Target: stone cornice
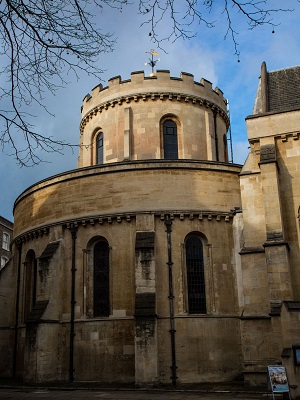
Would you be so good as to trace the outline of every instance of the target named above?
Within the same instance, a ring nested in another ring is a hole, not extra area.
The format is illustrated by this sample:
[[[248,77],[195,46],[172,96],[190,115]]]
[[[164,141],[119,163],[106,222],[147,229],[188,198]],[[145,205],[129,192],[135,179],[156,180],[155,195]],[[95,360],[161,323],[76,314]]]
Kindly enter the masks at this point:
[[[230,122],[227,113],[223,109],[213,102],[204,98],[185,93],[165,92],[149,92],[145,93],[137,93],[126,96],[117,97],[99,104],[96,106],[83,116],[80,125],[80,131],[82,135],[84,128],[88,122],[90,120],[99,113],[100,113],[104,110],[106,110],[110,107],[114,107],[117,105],[122,105],[123,103],[127,103],[136,102],[140,100],[146,101],[153,100],[151,101],[160,100],[170,100],[183,101],[187,103],[191,103],[196,106],[203,106],[209,108],[213,111],[218,113],[222,117],[225,122],[228,130]]]
[[[299,107],[296,107],[292,108],[284,110],[280,110],[270,111],[262,113],[259,113],[247,116],[245,119],[247,122],[247,120],[270,116],[275,115],[286,113],[294,112],[296,111],[300,111]]]
[[[266,137],[273,137],[278,140],[280,140],[283,142],[287,142],[291,139],[295,141],[300,139],[300,133],[297,129],[297,131],[289,132],[278,133],[273,135],[263,136]],[[252,144],[259,143],[262,137],[258,137],[254,138],[248,139],[249,143]]]
[[[18,243],[29,241],[39,237],[41,237],[45,235],[48,235],[49,231],[51,225],[47,225],[34,229],[28,231],[19,235],[13,239],[12,243],[13,243],[20,244]]]
[[[138,214],[150,214],[160,218],[163,222],[167,213],[172,221],[176,218],[182,221],[187,220],[198,220],[199,222],[206,221],[229,222],[236,213],[233,211],[226,212],[222,211],[198,210],[197,211],[193,210],[167,210],[165,211],[147,211],[123,213],[116,213],[88,216],[81,217],[68,220],[59,221],[42,226],[22,233],[13,239],[13,243],[18,244],[18,243],[30,241],[49,234],[50,228],[56,226],[61,226],[65,229],[70,229],[71,226],[82,227],[98,225],[102,225],[116,223],[118,224],[124,222],[128,223],[132,222]]]

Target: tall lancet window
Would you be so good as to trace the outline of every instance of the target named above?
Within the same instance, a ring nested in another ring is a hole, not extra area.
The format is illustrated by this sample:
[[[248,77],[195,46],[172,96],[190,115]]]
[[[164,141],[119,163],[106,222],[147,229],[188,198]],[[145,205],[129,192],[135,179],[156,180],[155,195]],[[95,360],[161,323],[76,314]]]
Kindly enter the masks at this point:
[[[103,146],[103,133],[101,132],[97,135],[96,140],[96,164],[103,164],[104,155]]]
[[[172,120],[171,121],[170,119],[163,122],[163,139],[164,155],[164,159],[178,159],[178,144],[177,131],[177,127],[176,123]]]
[[[110,312],[110,304],[109,297],[110,299],[109,282],[109,243],[104,239],[95,244],[94,249],[94,280],[94,303],[94,317],[105,316],[109,316]]]
[[[206,304],[205,283],[204,268],[203,245],[202,241],[198,235],[192,235],[187,238],[185,243],[186,257],[187,291],[188,289],[188,310],[189,314],[201,314],[206,313]]]

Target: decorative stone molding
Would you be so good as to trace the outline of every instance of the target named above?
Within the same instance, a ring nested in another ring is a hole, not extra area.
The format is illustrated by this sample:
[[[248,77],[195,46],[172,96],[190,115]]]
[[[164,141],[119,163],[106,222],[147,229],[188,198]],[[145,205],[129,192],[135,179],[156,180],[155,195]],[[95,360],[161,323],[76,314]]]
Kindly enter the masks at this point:
[[[183,101],[187,103],[191,102],[193,105],[197,106],[209,108],[216,112],[222,117],[225,122],[228,130],[230,122],[229,118],[226,112],[213,102],[201,97],[189,95],[184,93],[162,92],[150,92],[146,93],[135,93],[130,95],[126,97],[122,96],[111,100],[108,102],[103,102],[96,106],[85,115],[83,117],[80,124],[80,131],[82,135],[84,128],[88,122],[90,120],[99,113],[102,113],[103,109],[106,110],[110,107],[115,107],[115,105],[122,105],[125,101],[125,103],[136,102],[141,99],[142,101],[153,100],[151,101],[160,100],[160,101],[167,100],[172,101],[174,97],[178,101]]]
[[[207,221],[229,222],[234,217],[235,213],[234,211],[227,212],[209,211],[173,211],[172,210],[163,212],[156,211],[127,213],[120,213],[105,215],[100,215],[85,217],[62,221],[58,221],[39,228],[31,230],[18,236],[14,239],[14,243],[18,244],[24,242],[29,241],[49,233],[50,228],[59,225],[69,230],[71,226],[78,227],[86,227],[89,225],[94,226],[98,224],[102,225],[105,224],[111,224],[115,222],[119,224],[123,222],[129,223],[134,220],[137,214],[151,214],[159,217],[163,221],[165,220],[165,216],[169,214],[171,221],[178,217],[182,222],[186,219],[192,220]]]
[[[294,140],[299,140],[300,134],[300,132],[284,132],[286,133],[282,133],[280,136],[282,142],[287,142],[291,137]]]
[[[49,231],[49,226],[45,226],[40,228],[31,230],[18,236],[19,237],[14,238],[13,243],[17,243],[15,244],[17,245],[21,243],[29,241],[39,237],[41,237],[44,235],[48,235]]]
[[[280,140],[283,142],[288,142],[290,139],[297,140],[300,138],[300,132],[284,132],[282,133],[273,135],[275,139]],[[256,138],[252,138],[250,139],[249,140],[249,144],[252,145],[259,142],[260,141]]]
[[[281,137],[282,142],[287,142],[288,140],[287,135],[286,134],[282,134]]]
[[[191,212],[187,211],[185,212],[174,212],[168,213],[168,212],[160,214],[160,218],[161,220],[165,220],[165,215],[169,215],[171,220],[172,220],[176,217],[180,219],[182,221],[186,219],[193,220],[197,220],[201,221],[205,220],[210,221],[216,220],[217,221],[222,221],[229,222],[230,218],[234,218],[232,217],[236,214],[235,213],[231,211],[227,213],[226,212],[208,211],[200,211]]]

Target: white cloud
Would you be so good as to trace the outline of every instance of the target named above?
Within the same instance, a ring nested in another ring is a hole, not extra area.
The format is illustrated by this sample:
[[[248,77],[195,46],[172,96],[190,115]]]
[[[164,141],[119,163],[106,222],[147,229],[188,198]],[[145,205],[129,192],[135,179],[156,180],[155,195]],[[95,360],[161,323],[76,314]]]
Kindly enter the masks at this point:
[[[157,68],[170,70],[172,76],[179,76],[181,72],[190,72],[198,82],[202,77],[211,81],[214,87],[218,86],[230,100],[234,156],[235,163],[243,163],[248,153],[248,148],[244,118],[252,112],[261,62],[266,60],[269,71],[299,64],[300,44],[299,4],[296,12],[285,14],[274,35],[269,28],[261,28],[251,31],[243,28],[238,36],[241,53],[241,62],[237,64],[237,59],[233,55],[233,46],[229,39],[224,41],[224,25],[220,23],[213,29],[207,30],[204,26],[200,26],[200,32],[195,39],[188,41],[164,42],[165,53],[159,49],[161,62]],[[149,28],[141,25],[142,19],[137,14],[136,5],[124,7],[123,13],[107,11],[97,16],[96,22],[100,24],[104,32],[115,32],[118,39],[113,53],[102,54],[99,60],[99,66],[106,70],[102,77],[104,86],[109,78],[120,74],[123,79],[130,79],[130,72],[144,69],[147,75],[151,70],[143,65],[148,59],[147,51],[154,47],[148,34]],[[35,121],[37,127],[44,128],[46,133],[57,138],[61,138],[72,143],[78,143],[79,137],[80,108],[85,95],[100,82],[96,79],[82,74],[79,82],[69,75],[71,83],[54,96],[47,94],[46,102],[54,118],[34,108],[31,113],[40,115]],[[46,159],[52,163],[44,163],[36,167],[19,169],[14,159],[2,152],[0,165],[1,181],[0,214],[12,220],[11,212],[14,200],[25,188],[39,180],[57,173],[77,167],[77,148],[74,154],[66,148],[63,155],[56,153],[46,155]],[[274,7],[282,3],[278,0],[271,0]],[[161,25],[161,36],[163,36],[165,27]]]

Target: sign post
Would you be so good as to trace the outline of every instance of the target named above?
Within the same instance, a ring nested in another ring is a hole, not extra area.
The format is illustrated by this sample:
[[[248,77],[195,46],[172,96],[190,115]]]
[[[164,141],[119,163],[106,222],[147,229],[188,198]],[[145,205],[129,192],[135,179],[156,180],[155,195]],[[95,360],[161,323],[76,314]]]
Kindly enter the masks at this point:
[[[268,371],[268,392],[270,388],[271,389],[273,398],[273,400],[275,400],[275,395],[278,394],[288,393],[289,399],[291,400],[289,385],[285,367],[281,366],[269,366],[267,367]]]

